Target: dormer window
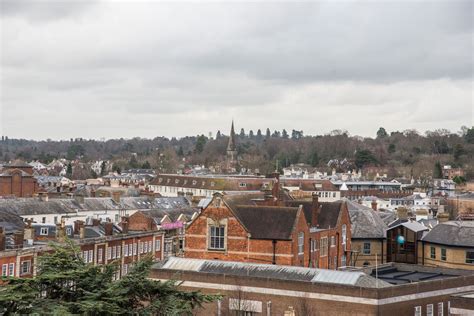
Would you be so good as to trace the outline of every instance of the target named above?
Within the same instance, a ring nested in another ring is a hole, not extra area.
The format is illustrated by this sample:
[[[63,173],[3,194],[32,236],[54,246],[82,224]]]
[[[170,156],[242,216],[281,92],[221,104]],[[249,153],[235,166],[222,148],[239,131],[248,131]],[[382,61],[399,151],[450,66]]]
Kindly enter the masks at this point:
[[[40,235],[48,235],[48,233],[49,229],[46,227],[42,227],[40,230]]]
[[[196,185],[197,183],[196,179],[195,181],[194,179],[192,182],[193,185]]]
[[[211,188],[212,186],[213,188],[215,184],[212,180],[210,183]]]
[[[246,183],[239,183],[239,187],[246,187]]]

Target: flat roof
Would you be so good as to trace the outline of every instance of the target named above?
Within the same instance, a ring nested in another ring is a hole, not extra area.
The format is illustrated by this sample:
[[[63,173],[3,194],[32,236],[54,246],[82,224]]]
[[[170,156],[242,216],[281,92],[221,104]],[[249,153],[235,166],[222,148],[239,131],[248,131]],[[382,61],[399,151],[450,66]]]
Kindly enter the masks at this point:
[[[456,273],[456,269],[449,273],[438,271],[424,271],[415,267],[411,267],[407,269],[402,268],[395,266],[386,266],[377,269],[377,274],[377,278],[393,285],[397,285],[436,280],[445,279],[451,278],[460,276]],[[373,268],[371,275],[372,277],[376,277],[376,270]]]

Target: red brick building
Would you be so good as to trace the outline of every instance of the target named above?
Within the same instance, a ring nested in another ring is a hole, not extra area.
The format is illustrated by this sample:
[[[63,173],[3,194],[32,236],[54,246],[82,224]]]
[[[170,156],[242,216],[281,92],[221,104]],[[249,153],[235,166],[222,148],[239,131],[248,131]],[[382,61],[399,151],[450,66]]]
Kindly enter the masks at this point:
[[[38,185],[36,180],[33,176],[33,167],[25,163],[19,162],[9,164],[5,165],[0,173],[0,196],[30,197],[37,193],[38,189]]]
[[[211,202],[189,226],[186,231],[186,238],[185,257],[261,263],[270,263],[284,265],[297,265],[302,266],[306,265],[309,259],[308,247],[309,243],[309,230],[302,207],[268,206],[256,205],[261,200],[261,194],[244,194],[226,195],[216,194]]]

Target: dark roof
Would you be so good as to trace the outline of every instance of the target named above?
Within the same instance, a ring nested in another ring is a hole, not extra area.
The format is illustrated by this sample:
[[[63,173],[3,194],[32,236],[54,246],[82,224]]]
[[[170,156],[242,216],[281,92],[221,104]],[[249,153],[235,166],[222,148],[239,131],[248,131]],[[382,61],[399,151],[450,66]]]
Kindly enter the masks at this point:
[[[328,229],[336,227],[338,222],[343,203],[343,201],[337,201],[333,202],[319,202],[320,207],[320,211],[318,217],[318,227],[322,229]],[[298,207],[296,206],[302,205],[304,214],[307,222],[311,224],[312,210],[312,200],[291,200],[285,202],[289,206]]]
[[[17,214],[13,211],[8,209],[0,211],[0,227],[4,227],[3,228],[6,233],[12,233],[16,231],[19,231],[23,229],[25,225],[22,218]]]
[[[141,211],[143,214],[151,218],[155,221],[156,224],[160,224],[161,220],[167,215],[173,222],[177,221],[177,220],[180,215],[184,215],[190,220],[194,213],[199,212],[199,210],[195,208],[189,207],[182,208],[178,207],[177,208],[167,209],[159,209],[147,210]]]
[[[255,206],[243,205],[232,208],[233,213],[250,233],[252,239],[262,239],[291,240],[291,235],[297,219],[298,212],[298,208],[294,207],[262,206]]]
[[[415,268],[415,269],[407,271],[400,270],[399,268],[391,266],[378,268],[377,273],[378,279],[394,285],[409,284],[414,282],[418,282],[432,280],[437,280],[449,278],[456,277],[457,275],[446,274],[441,272],[434,272],[422,271]],[[370,276],[375,277],[376,275],[375,268]]]
[[[19,160],[16,160],[9,163],[3,165],[4,168],[34,168],[31,165],[23,161]]]
[[[451,246],[470,247],[474,247],[474,221],[450,221],[437,224],[430,232],[429,231],[423,239],[423,241]]]

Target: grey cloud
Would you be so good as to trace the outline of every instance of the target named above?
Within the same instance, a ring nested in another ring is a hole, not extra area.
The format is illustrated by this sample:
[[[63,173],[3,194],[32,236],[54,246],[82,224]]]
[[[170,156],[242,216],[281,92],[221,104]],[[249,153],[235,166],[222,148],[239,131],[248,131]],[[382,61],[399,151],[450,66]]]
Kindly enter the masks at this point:
[[[60,19],[64,19],[68,17],[78,15],[79,15],[99,1],[92,0],[2,0],[0,3],[0,15],[5,18],[10,16],[17,17],[22,17],[34,22]]]

